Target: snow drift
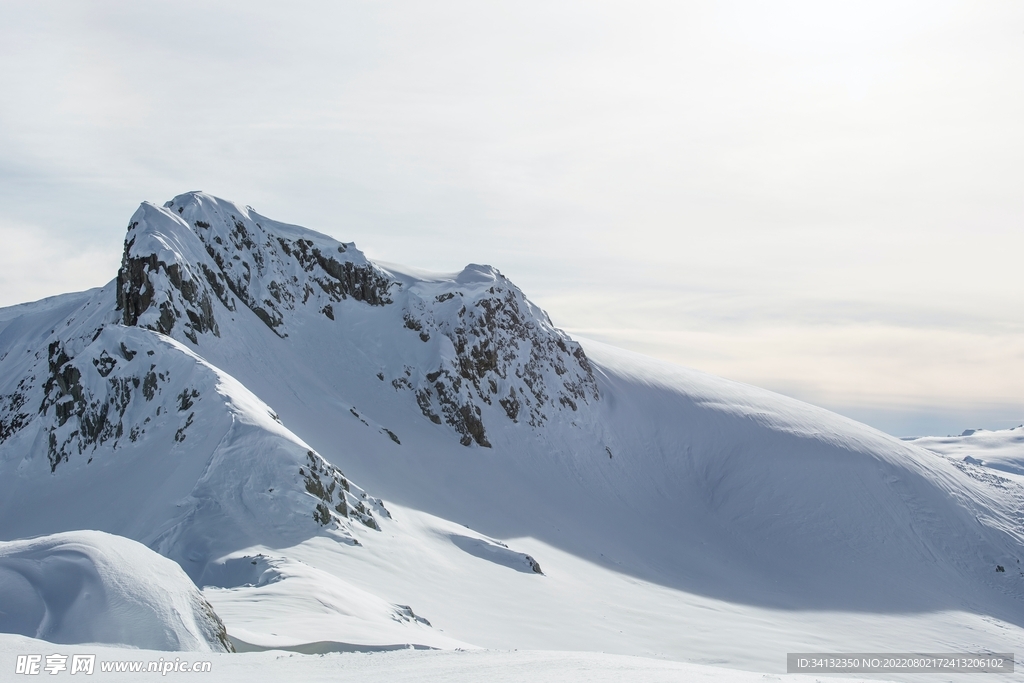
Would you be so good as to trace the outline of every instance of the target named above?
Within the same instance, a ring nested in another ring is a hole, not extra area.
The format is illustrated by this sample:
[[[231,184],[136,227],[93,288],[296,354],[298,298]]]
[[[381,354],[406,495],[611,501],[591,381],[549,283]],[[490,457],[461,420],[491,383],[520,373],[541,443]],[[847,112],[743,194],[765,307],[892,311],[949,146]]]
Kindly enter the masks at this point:
[[[0,632],[14,633],[64,644],[87,643],[107,643],[159,650],[206,651],[231,651],[226,632],[216,613],[177,564],[159,555],[139,543],[99,531],[73,531],[22,541],[0,542]]]

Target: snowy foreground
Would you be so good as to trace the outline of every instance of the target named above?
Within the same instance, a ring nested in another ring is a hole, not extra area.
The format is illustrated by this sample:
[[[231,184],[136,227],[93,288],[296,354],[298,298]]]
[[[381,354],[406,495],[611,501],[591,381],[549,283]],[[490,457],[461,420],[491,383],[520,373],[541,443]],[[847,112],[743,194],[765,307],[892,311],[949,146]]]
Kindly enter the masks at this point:
[[[0,618],[0,680],[8,675],[18,654],[77,651],[86,641],[111,658],[210,657],[218,680],[315,680],[346,675],[394,680],[761,680],[784,673],[788,652],[1024,652],[1024,456],[1020,430],[905,442],[821,409],[775,394],[567,335],[495,268],[476,265],[446,275],[370,261],[354,246],[204,194],[189,192],[160,207],[145,203],[131,219],[118,277],[105,287],[0,310],[0,605],[20,605]],[[960,680],[956,675],[881,675],[898,680]],[[227,631],[227,645],[216,636],[219,617]],[[95,529],[73,538],[53,535]]]
[[[178,657],[190,663],[201,661],[211,661],[211,672],[198,674],[168,673],[164,679],[214,680],[226,683],[262,681],[299,681],[306,683],[349,681],[379,681],[419,683],[524,683],[620,683],[627,681],[650,683],[678,683],[682,681],[725,683],[745,683],[821,681],[841,681],[848,683],[869,679],[853,677],[827,678],[784,674],[767,676],[757,673],[646,658],[588,652],[466,650],[450,651],[429,651],[402,650],[392,652],[307,655],[284,652],[270,652],[232,655],[224,654]],[[4,667],[17,653],[58,651],[64,654],[83,652],[97,655],[95,674],[83,680],[99,683],[131,680],[131,673],[99,672],[99,661],[174,661],[166,652],[95,647],[56,647],[43,641],[0,634],[0,658]],[[161,679],[158,674],[139,675],[138,680]]]

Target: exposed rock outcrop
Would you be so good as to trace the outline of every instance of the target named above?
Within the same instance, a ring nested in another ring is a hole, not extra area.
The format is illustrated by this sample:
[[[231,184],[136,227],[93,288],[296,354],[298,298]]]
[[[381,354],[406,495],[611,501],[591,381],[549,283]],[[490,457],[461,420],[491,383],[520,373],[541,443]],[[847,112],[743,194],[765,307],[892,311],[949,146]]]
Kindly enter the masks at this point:
[[[555,411],[566,410],[573,412],[600,397],[592,369],[581,347],[552,325],[546,314],[527,300],[521,291],[494,268],[471,265],[453,281],[415,284],[407,303],[406,328],[446,340],[438,366],[428,371],[413,389],[423,414],[434,422],[446,422],[458,432],[464,445],[489,446],[482,417],[486,406],[498,405],[501,414],[514,422],[523,421],[536,428],[544,424]]]

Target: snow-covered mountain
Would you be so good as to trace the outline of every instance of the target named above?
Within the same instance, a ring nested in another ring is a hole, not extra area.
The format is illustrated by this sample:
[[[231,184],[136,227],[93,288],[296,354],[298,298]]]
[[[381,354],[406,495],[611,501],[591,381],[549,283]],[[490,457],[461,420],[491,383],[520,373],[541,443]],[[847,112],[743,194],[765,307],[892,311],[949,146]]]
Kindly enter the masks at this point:
[[[0,310],[0,538],[11,539],[75,529],[98,529],[135,539],[179,563],[221,616],[238,649],[289,647],[304,651],[404,645],[588,650],[655,655],[767,670],[779,667],[787,651],[1013,649],[1024,642],[1024,572],[1016,571],[1024,537],[1024,479],[1012,472],[986,477],[952,459],[811,406],[774,394],[568,336],[495,268],[472,265],[454,274],[434,274],[370,260],[354,246],[202,193],[187,193],[161,207],[144,203],[130,221],[117,279],[103,288]]]

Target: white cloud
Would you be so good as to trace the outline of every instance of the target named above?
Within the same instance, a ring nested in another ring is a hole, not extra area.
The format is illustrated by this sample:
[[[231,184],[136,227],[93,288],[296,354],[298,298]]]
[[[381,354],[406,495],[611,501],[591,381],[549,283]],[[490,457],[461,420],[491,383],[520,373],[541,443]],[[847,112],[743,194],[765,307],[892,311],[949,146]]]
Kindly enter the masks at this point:
[[[6,306],[73,291],[78,291],[107,284],[116,274],[120,259],[120,250],[108,248],[113,245],[80,245],[56,235],[48,235],[45,230],[37,226],[9,224],[0,219],[0,291],[0,306]]]

